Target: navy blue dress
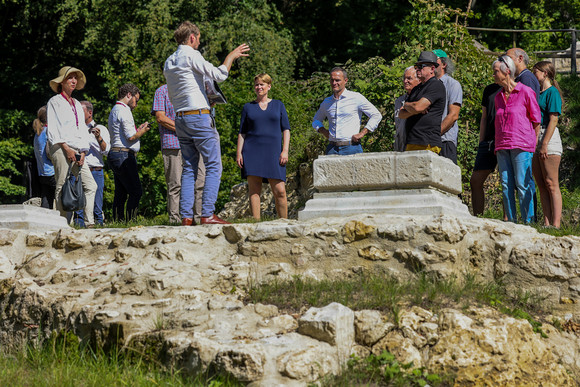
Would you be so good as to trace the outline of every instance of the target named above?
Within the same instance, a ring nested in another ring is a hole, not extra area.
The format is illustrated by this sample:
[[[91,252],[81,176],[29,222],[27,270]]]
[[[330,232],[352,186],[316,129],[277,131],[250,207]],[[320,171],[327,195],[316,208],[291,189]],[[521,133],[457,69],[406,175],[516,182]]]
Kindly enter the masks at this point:
[[[288,117],[284,104],[280,100],[272,99],[268,104],[266,110],[262,110],[257,102],[246,103],[243,108],[239,133],[245,135],[244,145],[242,149],[243,165],[241,172],[242,178],[246,179],[248,175],[262,177],[266,183],[268,179],[278,179],[286,182],[286,167],[280,165],[279,160],[282,149],[282,131],[290,129]]]

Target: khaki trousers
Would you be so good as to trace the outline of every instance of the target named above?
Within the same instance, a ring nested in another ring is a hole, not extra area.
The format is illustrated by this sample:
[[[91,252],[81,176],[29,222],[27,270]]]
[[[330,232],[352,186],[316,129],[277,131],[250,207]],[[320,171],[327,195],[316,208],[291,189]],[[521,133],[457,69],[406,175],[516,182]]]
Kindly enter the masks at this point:
[[[167,208],[170,222],[181,223],[180,206],[181,179],[183,162],[182,161],[181,149],[163,149],[162,154],[164,165],[165,179],[167,186]],[[198,165],[198,174],[195,186],[195,193],[194,216],[195,220],[199,222],[201,215],[202,198],[205,179],[205,167],[201,158]]]
[[[60,212],[60,216],[67,217],[68,213],[62,209],[62,204],[60,196],[60,193],[67,177],[68,169],[70,164],[67,159],[64,152],[59,144],[50,146],[49,151],[51,159],[55,169],[56,189],[55,193],[56,203],[56,209]],[[86,200],[86,205],[84,209],[85,218],[85,225],[87,226],[94,225],[94,204],[97,185],[87,164],[85,161],[79,172],[79,168],[77,165],[73,166],[72,171],[75,175],[81,174],[83,188]]]

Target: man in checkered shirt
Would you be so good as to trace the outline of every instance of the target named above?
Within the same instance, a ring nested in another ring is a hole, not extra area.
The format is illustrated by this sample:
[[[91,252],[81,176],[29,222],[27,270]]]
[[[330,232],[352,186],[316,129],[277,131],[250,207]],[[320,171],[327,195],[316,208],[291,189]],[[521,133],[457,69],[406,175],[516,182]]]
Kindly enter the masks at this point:
[[[154,98],[151,114],[154,115],[159,126],[162,155],[164,163],[165,178],[167,186],[167,206],[170,222],[175,223],[181,223],[181,217],[179,209],[181,185],[182,165],[182,157],[179,142],[175,130],[175,115],[173,106],[168,98],[167,85],[165,84],[157,89]],[[201,213],[202,197],[205,178],[205,169],[202,158],[199,159],[197,179],[195,183],[195,194],[194,217],[199,224]]]

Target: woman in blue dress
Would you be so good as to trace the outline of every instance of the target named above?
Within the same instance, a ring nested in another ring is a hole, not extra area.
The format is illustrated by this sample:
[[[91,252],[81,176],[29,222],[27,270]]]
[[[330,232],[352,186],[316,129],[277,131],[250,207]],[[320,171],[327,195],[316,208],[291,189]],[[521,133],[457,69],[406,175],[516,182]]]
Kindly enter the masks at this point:
[[[255,219],[260,220],[260,198],[262,182],[269,182],[275,199],[277,215],[281,218],[287,218],[288,214],[285,185],[290,137],[290,127],[287,113],[284,105],[281,101],[269,98],[268,93],[271,88],[272,80],[268,74],[258,74],[254,79],[254,91],[256,95],[256,100],[245,104],[243,108],[237,146],[237,164],[241,168],[242,178],[246,178],[248,182],[251,214]]]
[[[559,184],[559,167],[563,150],[562,142],[557,125],[559,116],[562,112],[562,101],[561,92],[555,77],[555,66],[549,61],[540,61],[534,65],[533,72],[540,84],[539,104],[542,116],[540,133],[536,151],[532,162],[534,178],[539,189],[544,217],[544,225],[560,228],[562,209],[562,199]]]

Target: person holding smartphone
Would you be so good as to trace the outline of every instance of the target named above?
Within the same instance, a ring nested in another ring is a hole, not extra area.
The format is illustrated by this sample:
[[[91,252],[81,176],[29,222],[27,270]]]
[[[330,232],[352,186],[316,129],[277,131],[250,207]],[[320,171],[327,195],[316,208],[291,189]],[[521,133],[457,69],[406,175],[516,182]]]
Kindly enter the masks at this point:
[[[136,127],[132,113],[140,98],[140,91],[134,84],[128,83],[121,86],[118,93],[119,99],[111,111],[108,120],[108,125],[111,137],[111,146],[108,156],[108,163],[114,174],[115,190],[113,204],[113,219],[120,221],[130,220],[136,216],[140,199],[142,195],[142,188],[139,176],[136,155],[140,149],[140,139],[150,128],[148,121]]]

